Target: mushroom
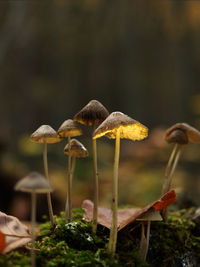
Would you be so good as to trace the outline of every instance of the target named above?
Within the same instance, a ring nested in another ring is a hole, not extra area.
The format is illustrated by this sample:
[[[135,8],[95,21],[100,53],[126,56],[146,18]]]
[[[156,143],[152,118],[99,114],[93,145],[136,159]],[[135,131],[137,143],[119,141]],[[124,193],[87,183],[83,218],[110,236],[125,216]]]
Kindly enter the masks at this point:
[[[34,267],[36,266],[35,259],[35,247],[34,243],[35,239],[35,234],[36,214],[36,194],[43,193],[49,193],[53,191],[52,187],[48,180],[43,176],[40,174],[36,172],[32,172],[26,176],[16,183],[14,189],[18,191],[27,192],[31,194],[31,226],[32,230],[31,232],[32,236],[32,240],[31,259],[31,266]]]
[[[141,228],[142,226],[141,233],[140,248],[141,258],[144,260],[146,260],[147,253],[148,251],[149,245],[150,229],[151,221],[162,221],[162,218],[159,212],[152,207],[144,214],[140,217],[135,220],[140,221],[141,221]],[[145,222],[147,222],[147,224],[146,237],[145,235]]]
[[[69,156],[69,152],[72,159],[72,164],[70,174],[70,191],[71,193],[72,184],[74,173],[75,166],[76,162],[76,158],[85,157],[89,156],[88,155],[88,152],[84,145],[77,140],[76,139],[72,139],[71,138],[70,143],[67,144],[64,149],[64,153]],[[69,208],[71,211],[71,206]],[[71,205],[71,202],[70,203]]]
[[[189,140],[190,141],[194,143],[200,143],[200,132],[196,129],[188,124],[184,123],[176,123],[176,124],[169,128],[166,132],[165,139],[168,143],[173,144],[174,144],[174,147],[168,161],[165,171],[165,178],[164,183],[162,189],[162,195],[163,195],[168,192],[171,188],[173,176],[174,173],[182,151],[184,145],[188,144]],[[162,212],[162,213],[163,218],[166,222],[168,217],[167,211],[168,213],[168,208],[164,208]]]
[[[65,120],[60,127],[57,132],[60,137],[65,138],[63,137],[68,137],[68,142],[69,146],[68,148],[70,152],[70,141],[71,137],[78,136],[82,135],[82,131],[78,125],[77,123],[70,119],[66,120]],[[70,178],[71,160],[71,155],[69,152],[68,159],[68,163],[67,182],[67,197],[66,201],[65,210],[66,221],[70,221],[72,218],[71,198],[71,183]]]
[[[119,163],[120,143],[120,138],[130,139],[134,141],[138,140],[142,140],[148,136],[148,128],[143,125],[137,121],[124,114],[120,112],[112,112],[107,118],[95,131],[93,135],[93,139],[99,138],[103,136],[107,136],[109,138],[116,139],[115,144],[115,149],[114,164],[113,175],[112,186],[113,190],[112,195],[112,222],[110,234],[109,245],[109,251],[113,254],[115,253],[117,240],[117,219],[118,197],[118,167]]]
[[[30,137],[31,141],[37,142],[39,143],[43,143],[43,158],[45,175],[48,181],[49,181],[48,167],[47,154],[47,144],[50,143],[56,143],[61,141],[61,139],[57,134],[56,132],[51,126],[47,125],[41,125]],[[54,225],[53,210],[51,200],[51,195],[49,191],[47,194],[47,198],[49,213],[49,215],[52,227]]]
[[[99,101],[95,100],[92,100],[84,107],[74,116],[74,120],[80,123],[85,125],[92,126],[92,132],[94,132],[95,128],[96,125],[100,124],[108,117],[109,113],[107,110]],[[96,140],[92,138],[93,156],[93,166],[94,186],[94,201],[93,220],[93,224],[92,228],[94,233],[96,232],[97,224],[98,211],[99,193],[98,185],[99,183],[98,179],[97,160],[97,155]]]

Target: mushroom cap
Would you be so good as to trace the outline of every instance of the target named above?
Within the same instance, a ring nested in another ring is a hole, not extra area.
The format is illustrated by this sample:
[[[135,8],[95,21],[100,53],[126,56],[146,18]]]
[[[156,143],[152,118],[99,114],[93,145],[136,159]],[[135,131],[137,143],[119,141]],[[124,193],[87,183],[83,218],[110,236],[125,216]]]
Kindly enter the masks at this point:
[[[32,193],[45,193],[52,192],[53,190],[52,186],[49,182],[44,176],[37,172],[32,172],[26,176],[16,183],[15,187],[14,188],[15,190],[20,191]]]
[[[142,216],[136,219],[139,221],[161,221],[163,220],[162,216],[161,216],[159,211],[155,210],[154,208],[150,208],[147,212],[142,215]]]
[[[76,121],[82,124],[88,125],[90,126],[100,124],[108,117],[109,113],[107,110],[99,101],[95,100],[91,100],[88,104],[81,109],[74,117],[74,121]]]
[[[177,123],[175,124],[169,128],[166,132],[166,136],[170,135],[171,131],[172,133],[173,131],[178,129],[183,131],[187,136],[189,141],[195,143],[200,143],[200,132],[195,128],[186,123]]]
[[[80,157],[86,157],[88,156],[88,152],[84,145],[82,143],[75,139],[71,139],[70,142],[70,154],[71,156]],[[69,144],[67,144],[64,149],[64,153],[68,155],[69,155]]]
[[[35,142],[44,143],[44,142],[49,143],[56,143],[61,141],[61,139],[56,132],[51,126],[47,125],[41,125],[35,132],[34,131],[30,137],[31,140]]]
[[[179,129],[175,129],[177,130],[172,131],[167,135],[165,136],[165,140],[169,143],[177,143],[183,145],[183,144],[187,144],[188,142],[188,137],[185,132]]]
[[[105,135],[109,138],[110,138],[114,139],[118,130],[120,131],[120,138],[124,138],[134,140],[141,140],[147,137],[148,135],[148,128],[143,125],[137,121],[124,114],[120,112],[112,112],[107,118],[94,132],[93,136],[93,140],[101,137]]]
[[[60,137],[77,136],[78,136],[82,135],[82,131],[79,127],[77,123],[70,119],[66,120],[65,120],[59,128],[57,132]]]

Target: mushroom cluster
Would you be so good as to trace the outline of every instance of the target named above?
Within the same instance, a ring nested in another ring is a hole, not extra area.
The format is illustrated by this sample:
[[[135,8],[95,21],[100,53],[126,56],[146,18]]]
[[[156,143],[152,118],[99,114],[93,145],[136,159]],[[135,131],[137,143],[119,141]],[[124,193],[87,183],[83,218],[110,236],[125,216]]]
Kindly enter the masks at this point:
[[[110,113],[106,109],[98,100],[92,100],[76,114],[73,119],[67,119],[62,123],[57,132],[50,125],[43,125],[36,130],[30,137],[31,141],[43,143],[43,160],[45,177],[37,172],[32,172],[16,184],[15,190],[31,193],[31,204],[32,238],[31,261],[33,267],[35,267],[35,251],[34,247],[35,237],[36,211],[36,193],[46,193],[49,212],[49,216],[52,227],[54,226],[53,207],[52,209],[51,196],[52,188],[49,177],[47,154],[47,144],[60,142],[62,139],[67,138],[67,143],[64,148],[64,154],[68,156],[67,169],[67,194],[65,207],[66,221],[68,224],[72,219],[72,186],[76,162],[76,158],[84,158],[89,156],[88,151],[82,143],[73,137],[81,136],[83,134],[80,124],[91,126],[92,151],[93,163],[93,171],[94,193],[92,217],[92,229],[95,234],[97,230],[99,195],[99,179],[97,163],[97,145],[96,140],[104,136],[115,140],[115,149],[113,169],[111,206],[112,216],[108,249],[111,255],[115,254],[116,249],[119,224],[118,219],[118,174],[120,151],[120,139],[128,139],[134,141],[139,141],[148,137],[148,128],[139,122],[119,111]],[[165,172],[165,178],[162,190],[162,196],[168,196],[172,185],[172,179],[179,159],[184,146],[189,142],[200,143],[200,132],[186,123],[177,123],[168,129],[165,136],[165,140],[170,144],[175,144],[168,161]],[[152,206],[136,219],[141,223],[141,233],[140,250],[142,259],[145,260],[147,255],[149,243],[150,229],[151,221],[167,220],[167,204],[161,212],[162,218],[160,215],[161,208],[157,210],[153,209]]]

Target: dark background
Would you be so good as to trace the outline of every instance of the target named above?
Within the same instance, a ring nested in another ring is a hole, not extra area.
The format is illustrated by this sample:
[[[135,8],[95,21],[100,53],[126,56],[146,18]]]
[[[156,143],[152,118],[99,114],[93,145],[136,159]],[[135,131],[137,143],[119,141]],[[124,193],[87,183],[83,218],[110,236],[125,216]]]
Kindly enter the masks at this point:
[[[30,142],[29,135],[43,124],[50,124],[56,131],[63,121],[71,118],[92,99],[98,99],[110,111],[121,111],[147,126],[150,132],[149,139],[140,144],[125,140],[121,142],[121,151],[119,177],[120,181],[120,204],[144,205],[160,196],[165,166],[172,147],[164,143],[164,130],[176,122],[187,122],[200,130],[200,1],[166,1],[118,0],[112,1],[98,0],[16,1],[0,1],[0,111],[1,191],[0,207],[2,211],[15,214],[21,217],[26,217],[28,212],[23,213],[19,203],[26,209],[27,204],[23,204],[24,194],[14,193],[12,188],[16,181],[34,169],[43,173],[42,146]],[[200,158],[199,145],[189,144],[184,150],[176,175],[174,186],[183,197],[185,205],[189,203],[200,205]],[[49,145],[49,172],[55,188],[54,205],[57,213],[64,208],[66,193],[66,170],[67,160],[62,151],[67,141],[63,141],[59,144]],[[84,127],[85,135],[78,139],[88,147],[90,158],[78,161],[75,175],[73,205],[80,206],[83,198],[92,198],[93,192],[92,181],[90,131]],[[110,205],[110,196],[114,142],[103,138],[98,143],[98,152],[100,179],[100,203]],[[40,213],[46,213],[44,208]]]

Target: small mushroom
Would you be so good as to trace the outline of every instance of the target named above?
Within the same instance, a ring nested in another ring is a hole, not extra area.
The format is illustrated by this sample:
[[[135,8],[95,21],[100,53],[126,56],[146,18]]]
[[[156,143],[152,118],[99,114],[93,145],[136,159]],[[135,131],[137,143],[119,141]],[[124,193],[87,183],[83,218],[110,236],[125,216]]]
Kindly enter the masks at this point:
[[[109,113],[107,110],[99,101],[95,100],[91,100],[88,104],[81,109],[74,117],[74,120],[80,123],[85,125],[92,126],[92,132],[94,132],[95,128],[96,125],[100,124],[108,117]],[[99,183],[98,179],[97,160],[97,155],[96,140],[92,138],[93,156],[93,166],[94,186],[94,201],[93,222],[93,230],[94,234],[96,232],[97,224],[98,211],[99,193],[98,185]]]
[[[14,189],[18,191],[27,192],[31,194],[31,224],[32,230],[31,232],[32,236],[32,240],[31,259],[31,266],[34,267],[36,266],[35,259],[35,244],[34,246],[35,238],[35,234],[36,214],[36,194],[43,193],[49,193],[53,191],[53,189],[51,185],[47,179],[45,179],[45,177],[40,174],[36,172],[31,172],[31,173],[17,182],[14,188]]]
[[[150,228],[151,222],[154,221],[162,221],[162,218],[159,212],[160,211],[156,211],[153,207],[150,209],[144,214],[141,217],[137,218],[137,221],[141,221],[141,228],[142,226],[141,233],[140,248],[141,258],[144,260],[146,260],[146,258],[149,246]],[[147,225],[146,236],[145,234],[145,223],[147,223]]]
[[[173,176],[180,157],[184,145],[188,144],[189,140],[190,141],[194,143],[200,143],[200,132],[196,129],[188,124],[184,123],[177,123],[171,127],[166,131],[165,140],[170,144],[174,144],[174,147],[168,161],[165,171],[165,178],[164,183],[162,189],[162,195],[163,195],[168,192],[171,188]],[[164,208],[162,212],[162,213],[163,218],[166,222],[168,218],[168,208]]]
[[[116,139],[115,144],[115,149],[114,164],[113,175],[112,186],[113,190],[112,195],[112,222],[110,234],[109,247],[109,251],[113,254],[115,253],[117,240],[117,227],[118,223],[117,220],[118,198],[118,167],[119,163],[120,143],[120,138],[130,139],[134,141],[138,140],[142,140],[148,136],[148,128],[143,125],[137,121],[124,114],[120,112],[112,112],[107,118],[95,131],[93,135],[93,139],[99,138],[103,136],[107,136],[109,138]]]
[[[51,126],[47,125],[41,125],[30,137],[31,141],[37,142],[39,143],[43,143],[43,158],[45,175],[49,182],[48,164],[47,157],[47,144],[50,143],[56,143],[61,141],[61,139],[57,134],[56,132]],[[47,198],[49,213],[49,215],[52,226],[54,225],[53,210],[51,200],[51,195],[49,191],[47,194]]]
[[[70,191],[71,193],[72,184],[74,173],[76,161],[76,158],[84,157],[88,157],[88,152],[84,145],[77,140],[76,139],[72,139],[71,138],[70,143],[67,144],[64,149],[64,153],[69,156],[69,152],[72,159],[72,164],[70,174],[70,187],[71,185]],[[70,147],[70,151],[69,149]]]
[[[68,138],[68,143],[69,145],[68,148],[70,152],[70,143],[71,137],[79,136],[82,135],[82,131],[78,125],[77,123],[70,119],[66,120],[65,120],[59,128],[57,132],[59,136],[63,138],[66,137]],[[68,162],[67,181],[67,196],[66,203],[65,207],[66,221],[70,221],[72,219],[71,196],[71,186],[70,174],[71,164],[71,153],[69,153],[68,158]]]

